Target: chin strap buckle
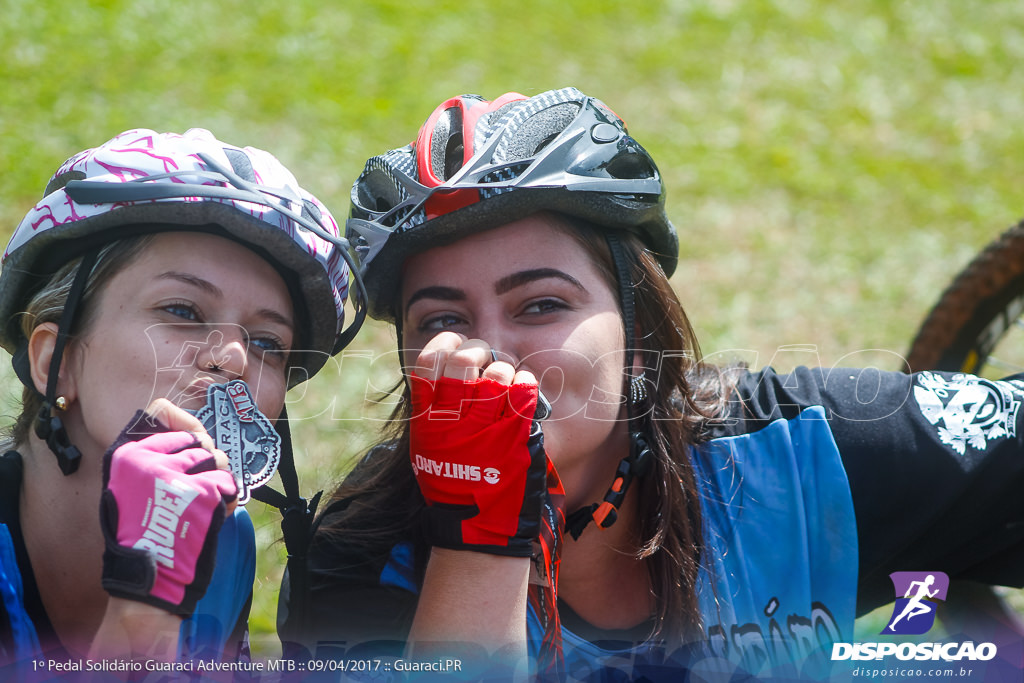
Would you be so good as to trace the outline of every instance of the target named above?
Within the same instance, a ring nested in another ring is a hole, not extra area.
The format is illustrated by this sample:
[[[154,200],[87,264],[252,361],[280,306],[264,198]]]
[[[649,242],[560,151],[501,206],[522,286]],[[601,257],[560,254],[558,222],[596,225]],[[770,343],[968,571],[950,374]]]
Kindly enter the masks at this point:
[[[34,430],[37,437],[44,441],[55,455],[60,469],[65,476],[72,474],[78,469],[81,461],[81,453],[77,447],[70,443],[70,439],[60,417],[52,414],[52,408],[48,402],[44,402],[36,421]]]
[[[643,477],[650,469],[653,457],[645,433],[637,431],[630,434],[630,455],[620,461],[612,484],[605,496],[603,502],[579,509],[567,517],[567,529],[574,539],[578,538],[592,519],[600,529],[606,529],[613,525],[618,516],[618,510],[622,503],[630,485],[636,477]]]

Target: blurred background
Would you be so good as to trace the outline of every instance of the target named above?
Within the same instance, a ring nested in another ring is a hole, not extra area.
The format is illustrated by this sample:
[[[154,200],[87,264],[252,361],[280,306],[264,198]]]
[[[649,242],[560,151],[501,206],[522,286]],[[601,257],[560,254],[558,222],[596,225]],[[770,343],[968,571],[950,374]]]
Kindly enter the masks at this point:
[[[652,0],[630,3],[601,0],[495,3],[364,0],[360,2],[203,0],[71,1],[0,0],[0,232],[5,238],[40,195],[50,175],[67,157],[133,127],[167,131],[206,127],[224,141],[270,150],[340,217],[346,216],[349,188],[368,157],[409,142],[437,103],[459,93],[478,93],[491,99],[511,89],[529,95],[570,84],[602,99],[621,116],[659,164],[668,188],[668,212],[680,232],[681,262],[674,279],[707,356],[787,369],[799,364],[897,367],[918,325],[947,282],[977,250],[1024,214],[1024,200],[1018,184],[1024,167],[1024,4],[1011,0]],[[394,338],[386,328],[373,323],[335,364],[289,398],[302,480],[307,493],[331,488],[372,437],[388,405],[379,395],[394,381]],[[275,512],[252,503],[261,550],[251,625],[254,655],[275,656],[274,613],[284,554]],[[0,423],[10,424],[20,390],[5,360],[0,375]]]

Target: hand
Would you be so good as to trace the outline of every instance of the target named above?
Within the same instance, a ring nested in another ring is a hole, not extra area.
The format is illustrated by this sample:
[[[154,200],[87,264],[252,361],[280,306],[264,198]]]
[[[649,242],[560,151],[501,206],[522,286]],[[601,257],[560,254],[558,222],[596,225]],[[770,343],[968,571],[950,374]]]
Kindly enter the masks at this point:
[[[206,590],[214,567],[217,535],[225,518],[234,508],[238,492],[224,453],[216,449],[197,418],[161,398],[144,411],[139,411],[104,456],[103,471],[104,490],[101,501],[101,526],[106,540],[102,584],[111,595],[154,605],[180,615],[189,615]]]
[[[540,532],[541,517],[548,491],[549,462],[544,451],[542,429],[533,420],[538,394],[537,380],[527,371],[516,372],[510,364],[493,360],[488,344],[448,332],[438,335],[425,346],[409,376],[413,413],[410,431],[410,457],[417,481],[428,505],[426,530],[433,546],[503,555],[528,557],[534,554],[532,544]]]

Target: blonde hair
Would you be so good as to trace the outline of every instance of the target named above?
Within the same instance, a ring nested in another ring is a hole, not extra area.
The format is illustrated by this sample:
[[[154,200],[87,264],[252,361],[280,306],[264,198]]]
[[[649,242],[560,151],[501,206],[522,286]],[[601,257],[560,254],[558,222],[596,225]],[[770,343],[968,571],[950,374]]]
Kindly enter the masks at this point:
[[[100,249],[84,290],[80,313],[71,328],[70,341],[88,331],[103,291],[110,280],[149,245],[153,235],[144,235],[111,242]],[[81,265],[82,257],[78,256],[65,263],[49,279],[26,303],[23,311],[19,314],[21,331],[27,341],[38,326],[47,323],[59,323],[73,282]],[[43,397],[35,387],[24,386],[22,395],[21,410],[3,444],[4,448],[14,447],[27,441],[43,403]]]

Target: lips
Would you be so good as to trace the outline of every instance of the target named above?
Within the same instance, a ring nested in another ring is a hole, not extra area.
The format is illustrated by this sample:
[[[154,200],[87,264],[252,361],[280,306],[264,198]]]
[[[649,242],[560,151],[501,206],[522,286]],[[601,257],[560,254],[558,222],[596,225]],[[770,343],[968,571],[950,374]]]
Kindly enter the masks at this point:
[[[194,412],[203,407],[206,403],[208,388],[213,385],[218,383],[216,379],[209,376],[203,376],[197,378],[190,383],[174,397],[169,397],[175,404],[184,409]]]

